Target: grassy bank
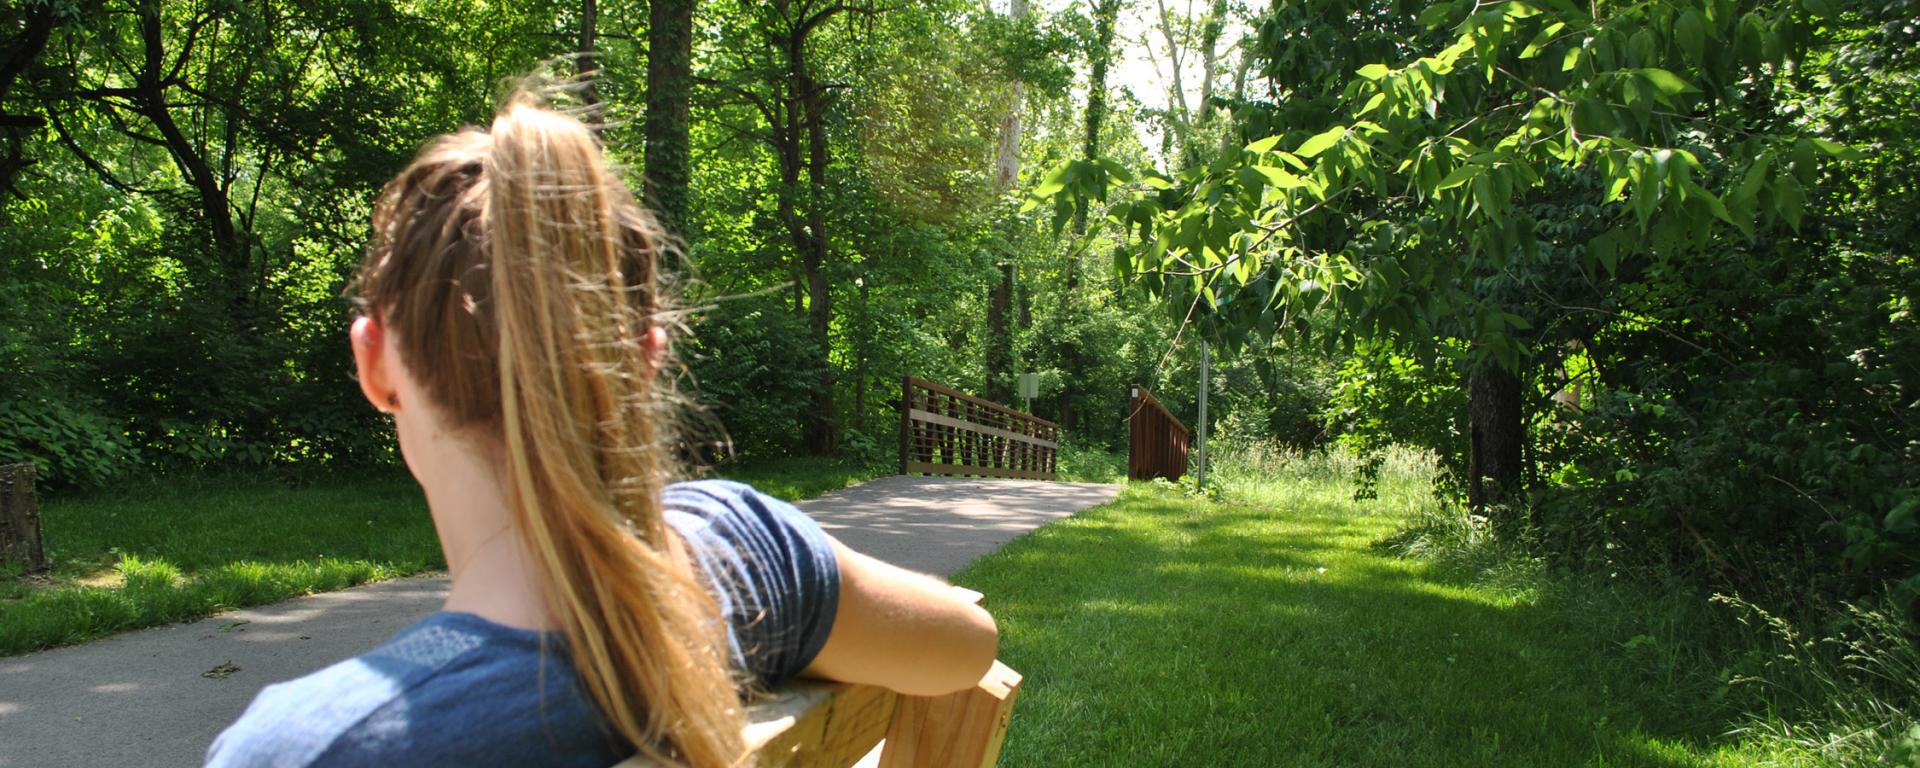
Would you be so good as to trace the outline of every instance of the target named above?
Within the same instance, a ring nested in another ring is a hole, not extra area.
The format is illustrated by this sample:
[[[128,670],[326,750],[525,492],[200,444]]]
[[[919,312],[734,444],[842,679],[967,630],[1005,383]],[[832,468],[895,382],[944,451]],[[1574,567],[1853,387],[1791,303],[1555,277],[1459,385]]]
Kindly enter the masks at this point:
[[[1027,676],[1002,760],[1007,765],[1494,766],[1707,766],[1819,764],[1790,745],[1748,735],[1728,736],[1751,724],[1715,698],[1725,693],[1661,678],[1640,609],[1618,593],[1574,606],[1525,579],[1469,580],[1381,545],[1433,504],[1417,461],[1390,468],[1378,500],[1355,502],[1349,467],[1323,462],[1298,462],[1262,477],[1220,472],[1221,501],[1201,499],[1164,485],[1134,485],[1114,503],[1045,527],[966,569],[955,581],[985,593],[1003,628],[1002,658]],[[1599,620],[1582,612],[1611,611]]]
[[[52,573],[24,578],[0,573],[0,656],[86,641],[120,631],[197,618],[222,611],[445,568],[422,494],[409,476],[396,467],[360,478],[301,482],[262,478],[178,479],[142,483],[112,492],[42,502],[43,537],[54,566]],[[820,459],[791,459],[718,468],[714,474],[749,482],[778,497],[796,500],[843,488],[872,476],[872,472],[854,465]]]

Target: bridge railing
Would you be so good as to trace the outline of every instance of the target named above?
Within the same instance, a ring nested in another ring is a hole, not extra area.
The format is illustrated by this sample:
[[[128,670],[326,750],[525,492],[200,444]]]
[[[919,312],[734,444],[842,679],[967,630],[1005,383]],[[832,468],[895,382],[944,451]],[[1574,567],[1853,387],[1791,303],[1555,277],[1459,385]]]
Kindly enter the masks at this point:
[[[965,475],[1027,479],[1054,480],[1057,471],[1058,425],[1023,412],[920,379],[905,376],[902,388],[900,442],[900,473],[905,474]]]
[[[1130,425],[1128,472],[1129,479],[1142,480],[1159,477],[1175,481],[1186,473],[1191,431],[1144,387],[1132,385],[1128,418]]]

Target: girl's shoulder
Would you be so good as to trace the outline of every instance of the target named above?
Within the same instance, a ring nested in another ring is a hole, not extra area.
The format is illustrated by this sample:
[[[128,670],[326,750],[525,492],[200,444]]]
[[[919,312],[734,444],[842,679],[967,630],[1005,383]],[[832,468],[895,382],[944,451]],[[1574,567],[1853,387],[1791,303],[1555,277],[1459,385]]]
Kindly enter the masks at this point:
[[[683,537],[711,582],[712,589],[727,614],[734,655],[758,684],[770,687],[798,674],[815,658],[830,632],[840,599],[840,572],[832,540],[816,522],[791,504],[734,481],[702,480],[672,484],[663,491],[664,520]]]
[[[217,738],[208,754],[209,766],[473,765],[611,765],[629,753],[603,726],[578,683],[557,636],[499,625],[469,614],[439,612],[407,628],[376,649],[295,680],[269,686],[257,696],[244,715]]]

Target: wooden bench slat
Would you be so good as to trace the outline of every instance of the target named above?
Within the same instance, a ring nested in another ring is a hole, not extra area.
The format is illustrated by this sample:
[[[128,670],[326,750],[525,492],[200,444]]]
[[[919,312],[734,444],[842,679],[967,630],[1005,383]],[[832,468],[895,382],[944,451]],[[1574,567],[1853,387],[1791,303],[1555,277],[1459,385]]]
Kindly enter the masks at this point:
[[[775,708],[767,714],[778,716],[772,723],[760,719],[757,706],[750,712],[749,739],[764,734],[765,740],[757,747],[758,765],[764,768],[845,768],[852,765],[873,748],[886,734],[900,696],[892,691],[875,686],[822,683],[799,683],[786,687],[811,689],[791,702],[786,694],[775,700]],[[781,722],[788,723],[786,728],[776,728]]]
[[[975,688],[939,697],[901,696],[886,736],[886,743],[880,757],[880,768],[991,768],[997,761],[1022,676],[998,661]]]

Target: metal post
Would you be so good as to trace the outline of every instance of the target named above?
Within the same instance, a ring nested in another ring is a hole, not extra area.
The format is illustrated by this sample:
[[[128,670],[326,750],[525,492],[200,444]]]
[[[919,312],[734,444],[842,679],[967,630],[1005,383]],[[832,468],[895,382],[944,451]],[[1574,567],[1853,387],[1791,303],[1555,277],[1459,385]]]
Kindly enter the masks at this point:
[[[1206,443],[1208,426],[1208,414],[1207,410],[1209,383],[1209,360],[1208,345],[1203,341],[1200,345],[1200,374],[1198,398],[1198,425],[1196,490],[1203,490],[1205,486],[1208,456]]]

